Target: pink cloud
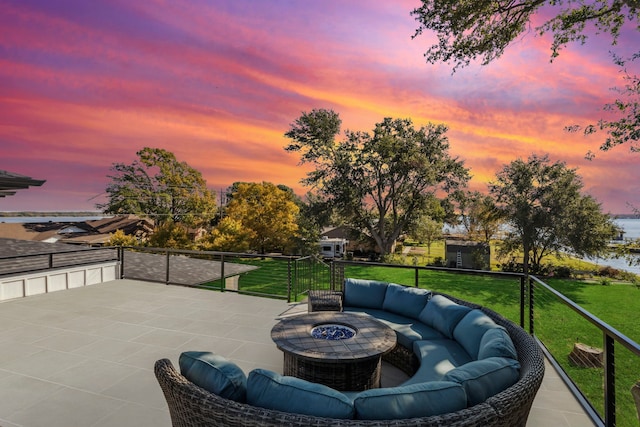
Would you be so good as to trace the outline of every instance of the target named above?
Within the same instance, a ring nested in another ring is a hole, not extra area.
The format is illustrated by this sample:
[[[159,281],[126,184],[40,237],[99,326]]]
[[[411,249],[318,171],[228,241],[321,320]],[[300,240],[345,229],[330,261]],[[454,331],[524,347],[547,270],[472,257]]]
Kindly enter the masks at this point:
[[[145,146],[166,148],[201,171],[212,188],[220,189],[236,181],[268,181],[288,185],[303,193],[299,180],[305,175],[295,155],[284,152],[284,133],[301,112],[317,108],[333,108],[342,115],[344,128],[369,131],[386,116],[411,117],[417,127],[430,121],[448,123],[451,151],[465,160],[474,176],[473,187],[482,189],[500,167],[517,157],[546,152],[579,168],[587,184],[612,211],[623,210],[633,193],[616,189],[614,178],[601,179],[605,171],[638,182],[637,160],[622,149],[607,154],[607,163],[584,162],[584,153],[598,147],[598,141],[562,131],[566,124],[595,122],[612,95],[607,89],[620,83],[620,76],[607,54],[572,45],[549,65],[548,38],[526,37],[508,49],[503,58],[487,67],[472,66],[452,76],[447,66],[425,64],[422,53],[433,40],[429,34],[411,41],[416,24],[408,11],[420,4],[414,0],[389,3],[364,1],[272,4],[231,2],[211,6],[194,2],[70,2],[67,9],[44,1],[3,5],[0,27],[0,143],[6,169],[49,180],[43,187],[1,202],[6,211],[41,204],[40,210],[62,205],[83,210],[93,205],[88,200],[104,189],[112,162],[132,162],[136,151]],[[624,33],[624,41],[637,40],[637,32]],[[598,40],[592,45],[599,49],[607,47]]]

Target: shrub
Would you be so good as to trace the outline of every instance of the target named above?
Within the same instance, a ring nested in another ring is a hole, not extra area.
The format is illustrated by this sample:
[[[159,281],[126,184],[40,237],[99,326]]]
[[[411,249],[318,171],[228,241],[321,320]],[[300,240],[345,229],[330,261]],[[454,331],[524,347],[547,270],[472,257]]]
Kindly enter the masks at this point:
[[[597,275],[603,277],[615,278],[620,277],[621,272],[619,270],[609,266],[604,266],[599,269]]]
[[[560,279],[566,279],[571,278],[573,274],[573,270],[570,267],[566,266],[556,266],[553,271],[553,276]]]
[[[435,257],[432,263],[433,266],[438,267],[444,267],[445,265],[444,261],[442,257],[438,256],[439,257]]]

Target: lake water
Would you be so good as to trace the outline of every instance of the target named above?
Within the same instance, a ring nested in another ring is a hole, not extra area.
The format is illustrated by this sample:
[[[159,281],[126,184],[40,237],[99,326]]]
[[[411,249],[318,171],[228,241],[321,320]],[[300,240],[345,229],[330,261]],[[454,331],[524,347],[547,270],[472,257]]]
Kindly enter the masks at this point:
[[[54,216],[41,216],[7,217],[0,217],[0,222],[11,223],[35,223],[58,222],[78,222],[101,219],[106,217],[103,215],[99,216]]]
[[[636,262],[630,263],[625,259],[602,259],[604,258],[589,259],[587,260],[602,266],[610,266],[617,269],[629,271],[640,275],[640,254],[634,256]],[[624,230],[624,240],[636,240],[640,239],[640,219],[616,219],[615,223]]]

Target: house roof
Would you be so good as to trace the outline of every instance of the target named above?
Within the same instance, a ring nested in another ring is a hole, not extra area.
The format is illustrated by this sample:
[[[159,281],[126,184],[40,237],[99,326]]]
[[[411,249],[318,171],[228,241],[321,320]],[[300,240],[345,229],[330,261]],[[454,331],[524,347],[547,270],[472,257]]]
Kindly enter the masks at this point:
[[[4,170],[0,170],[0,197],[10,196],[15,194],[18,189],[25,189],[31,186],[41,186],[46,180],[37,180],[30,177],[10,172]]]
[[[21,223],[0,223],[0,238],[5,238],[34,241],[48,242],[59,241],[80,244],[103,244],[110,239],[110,234],[120,229],[127,235],[142,236],[153,232],[153,221],[132,215],[127,216],[118,216],[89,221],[67,222]]]

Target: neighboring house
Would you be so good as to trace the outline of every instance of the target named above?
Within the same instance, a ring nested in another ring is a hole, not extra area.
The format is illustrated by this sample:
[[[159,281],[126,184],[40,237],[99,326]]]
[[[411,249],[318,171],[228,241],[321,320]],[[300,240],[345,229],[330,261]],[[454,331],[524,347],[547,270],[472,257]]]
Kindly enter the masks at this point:
[[[454,240],[445,240],[446,267],[450,268],[483,269],[488,270],[490,267],[490,247],[487,243],[481,242]]]
[[[320,235],[321,241],[324,239],[342,239],[348,241],[343,253],[353,253],[358,256],[378,253],[380,252],[375,242],[371,237],[364,234],[353,228],[346,226],[341,226],[337,227],[328,227],[323,230]]]
[[[203,227],[200,227],[196,228],[188,228],[187,232],[190,238],[193,242],[196,242],[202,238],[207,234],[207,230]]]
[[[53,243],[58,242],[87,245],[104,245],[115,231],[122,230],[125,234],[133,236],[143,243],[153,231],[154,227],[153,221],[133,215],[119,215],[98,220],[70,222],[22,223],[0,223],[0,237],[5,238]]]

